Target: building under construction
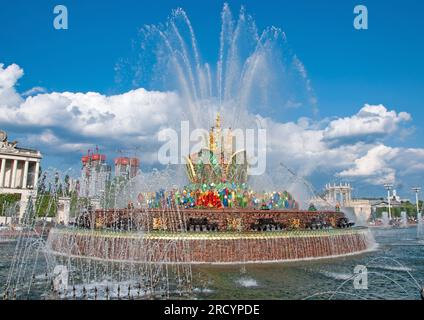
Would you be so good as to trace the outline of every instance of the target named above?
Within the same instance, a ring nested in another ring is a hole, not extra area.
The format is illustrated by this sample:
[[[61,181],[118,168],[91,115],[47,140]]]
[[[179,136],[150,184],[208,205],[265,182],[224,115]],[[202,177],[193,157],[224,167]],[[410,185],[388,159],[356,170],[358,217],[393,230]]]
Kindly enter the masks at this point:
[[[106,155],[100,153],[97,147],[95,152],[88,151],[88,153],[81,158],[82,166],[81,178],[79,185],[79,196],[89,198],[98,198],[105,192],[108,181],[110,181],[112,177],[112,171],[111,166],[106,163]],[[140,165],[140,160],[135,157],[119,157],[114,160],[115,168],[114,173],[116,177],[122,177],[128,179],[134,178],[138,173]]]
[[[114,160],[115,166],[115,177],[117,177],[134,178],[138,173],[138,172],[140,165],[140,161],[138,158],[132,157],[133,158],[125,157],[119,157]]]
[[[105,191],[107,182],[111,177],[111,168],[106,162],[106,155],[99,153],[97,149],[95,153],[89,152],[81,158],[82,164],[82,168],[80,186],[79,194],[81,197],[94,198],[98,197]]]

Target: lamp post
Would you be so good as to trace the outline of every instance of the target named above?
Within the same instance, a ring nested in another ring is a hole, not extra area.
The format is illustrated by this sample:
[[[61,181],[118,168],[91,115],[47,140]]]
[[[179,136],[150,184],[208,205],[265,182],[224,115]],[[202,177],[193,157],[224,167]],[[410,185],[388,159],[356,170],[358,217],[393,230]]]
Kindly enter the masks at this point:
[[[417,215],[417,219],[419,219],[419,202],[418,195],[421,190],[421,187],[413,187],[412,189],[415,193],[416,197],[416,201]]]
[[[388,200],[388,207],[389,213],[388,211],[389,218],[389,222],[392,219],[391,214],[391,202],[390,197],[391,199],[390,191],[392,190],[393,186],[393,184],[387,183],[384,186],[385,188],[388,192],[387,196]]]

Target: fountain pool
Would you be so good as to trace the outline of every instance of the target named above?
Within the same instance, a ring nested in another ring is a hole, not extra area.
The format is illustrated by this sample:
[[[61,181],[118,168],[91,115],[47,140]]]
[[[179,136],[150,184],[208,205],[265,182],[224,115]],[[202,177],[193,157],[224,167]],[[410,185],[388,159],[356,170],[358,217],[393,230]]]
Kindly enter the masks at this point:
[[[355,255],[326,259],[268,264],[214,265],[192,265],[192,280],[193,288],[190,298],[202,299],[285,299],[293,300],[304,299],[314,295],[311,299],[329,299],[332,294],[338,291],[331,299],[420,299],[418,288],[413,278],[420,284],[424,284],[424,267],[422,263],[422,252],[424,243],[420,243],[416,236],[416,227],[395,229],[372,229],[371,231],[379,247],[374,250]],[[35,275],[31,290],[18,291],[18,298],[27,299],[118,299],[118,285],[121,299],[128,299],[128,291],[132,300],[156,297],[138,288],[139,279],[121,280],[110,280],[111,268],[99,270],[107,275],[103,280],[88,277],[87,272],[94,269],[95,263],[91,262],[91,267],[85,262],[86,268],[73,267],[70,271],[68,289],[67,293],[51,291],[50,277],[46,277],[46,265],[44,260],[36,263]],[[0,247],[0,283],[6,283],[14,255],[16,243],[2,243]],[[368,290],[355,290],[351,278],[356,265],[367,265],[369,270]],[[179,299],[189,297],[185,295],[181,296],[173,292],[169,297]],[[32,266],[35,260],[31,258],[26,262]],[[76,281],[83,278],[86,274],[86,282]],[[336,291],[346,280],[347,282],[343,287]],[[80,261],[80,266],[84,265],[84,261]],[[123,268],[123,272],[129,271]]]

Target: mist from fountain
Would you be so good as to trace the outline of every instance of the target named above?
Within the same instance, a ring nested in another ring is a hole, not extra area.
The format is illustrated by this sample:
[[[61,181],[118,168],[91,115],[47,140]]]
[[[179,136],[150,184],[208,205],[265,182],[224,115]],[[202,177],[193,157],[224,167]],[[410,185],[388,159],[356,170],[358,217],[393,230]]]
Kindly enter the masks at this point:
[[[219,111],[223,117],[222,127],[237,129],[260,129],[264,118],[288,120],[290,113],[299,113],[303,116],[316,113],[316,100],[304,66],[288,44],[285,33],[280,28],[272,27],[259,31],[254,20],[243,7],[235,18],[228,4],[224,4],[221,14],[221,31],[219,37],[216,61],[211,63],[202,59],[201,50],[204,39],[198,39],[191,22],[185,11],[180,8],[174,10],[165,24],[143,26],[138,37],[134,42],[134,53],[117,65],[117,78],[121,84],[132,88],[143,87],[151,90],[172,91],[177,92],[182,106],[168,127],[180,131],[180,120],[188,120],[192,129],[200,128],[208,130],[214,123],[215,116]],[[303,208],[307,208],[313,195],[303,182],[292,177],[287,170],[279,166],[281,159],[267,159],[267,170],[265,174],[250,177],[249,185],[256,191],[273,190],[286,190],[296,195]],[[169,183],[181,187],[183,182],[177,181]]]
[[[389,219],[388,212],[382,212],[382,226],[384,227],[388,227],[390,222]]]
[[[403,227],[407,227],[408,222],[407,213],[404,211],[402,211],[401,214],[401,226]]]
[[[421,239],[424,239],[424,219],[422,215],[422,212],[418,212],[417,217],[417,237]]]
[[[115,239],[106,245],[102,242],[96,242],[98,232],[93,227],[82,231],[75,223],[86,217],[92,199],[82,198],[66,189],[64,178],[60,173],[56,172],[44,172],[38,188],[39,195],[35,201],[29,201],[19,228],[15,228],[16,244],[6,283],[4,284],[3,299],[23,299],[30,296],[35,290],[50,298],[83,299],[136,299],[182,297],[189,297],[191,293],[191,267],[189,259],[189,249],[184,243],[178,252],[181,263],[175,264],[161,264],[176,253],[175,240],[165,241],[160,259],[153,254],[157,252],[155,244],[144,241],[145,231],[119,225],[105,232],[113,233]],[[70,225],[65,228],[56,220],[60,197],[65,195],[71,197]],[[132,193],[131,181],[127,181],[122,188],[109,188],[109,199],[130,198]],[[68,236],[60,239],[61,254],[52,250],[52,244],[55,240],[55,233],[68,229]],[[87,258],[80,257],[79,236],[85,230],[85,235],[83,246],[87,251]],[[132,242],[124,243],[120,240],[128,231],[132,231]],[[144,256],[140,261],[132,254],[136,252],[143,252]],[[117,259],[96,259],[96,256],[105,257],[110,255]],[[107,205],[116,205],[115,209],[122,208],[121,203],[114,202]],[[100,199],[100,202],[106,204],[106,199]],[[156,182],[163,181],[157,177]]]

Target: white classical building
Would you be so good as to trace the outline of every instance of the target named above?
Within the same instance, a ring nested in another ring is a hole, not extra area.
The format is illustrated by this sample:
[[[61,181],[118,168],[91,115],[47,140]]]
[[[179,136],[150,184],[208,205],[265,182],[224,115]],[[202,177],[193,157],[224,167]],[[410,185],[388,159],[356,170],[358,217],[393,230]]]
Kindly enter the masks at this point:
[[[349,204],[352,200],[352,188],[350,184],[348,183],[344,183],[346,184],[339,183],[341,184],[328,184],[324,187],[326,187],[326,198],[329,202],[333,203],[337,203],[341,206],[345,206]]]
[[[341,183],[339,184],[327,184],[325,187],[325,195],[321,198],[317,197],[311,201],[319,207],[326,208],[333,208],[338,205],[350,218],[355,220],[358,225],[365,225],[370,217],[372,212],[371,203],[368,199],[352,199],[352,188],[351,184],[347,183]]]
[[[17,147],[17,141],[11,142],[8,141],[6,132],[0,130],[0,194],[20,194],[20,219],[23,216],[30,196],[31,195],[35,198],[37,191],[37,186],[40,167],[40,163],[42,156],[39,151]]]

